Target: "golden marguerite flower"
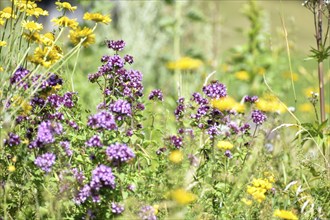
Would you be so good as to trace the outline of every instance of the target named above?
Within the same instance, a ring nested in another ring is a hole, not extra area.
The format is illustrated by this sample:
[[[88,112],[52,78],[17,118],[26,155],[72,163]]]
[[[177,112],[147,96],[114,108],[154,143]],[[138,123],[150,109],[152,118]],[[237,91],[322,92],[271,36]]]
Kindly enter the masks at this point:
[[[84,20],[91,20],[93,21],[102,23],[107,24],[112,21],[110,17],[107,15],[103,15],[99,13],[92,13],[86,12],[83,17]]]
[[[16,16],[13,11],[11,7],[6,7],[1,11],[0,12],[0,18],[8,19],[12,18],[15,19],[16,17]]]
[[[0,26],[3,26],[5,22],[5,20],[1,18],[0,19]]]
[[[61,11],[63,9],[64,9],[68,10],[72,12],[76,10],[77,8],[77,6],[72,6],[70,3],[66,2],[62,2],[58,1],[55,3],[58,7],[56,8]]]
[[[71,42],[75,45],[79,44],[82,40],[83,43],[81,44],[85,47],[87,47],[92,44],[95,43],[95,35],[92,30],[92,29],[86,27],[80,28],[82,27],[79,27],[75,30],[71,30],[69,36]]]
[[[43,10],[42,8],[36,7],[38,8],[28,9],[26,10],[26,14],[29,16],[35,16],[37,18],[40,16],[48,16],[49,14],[47,10]]]
[[[38,32],[43,29],[43,25],[39,23],[37,23],[33,21],[29,21],[23,20],[22,25],[23,28],[32,32],[34,31]]]
[[[293,212],[284,210],[275,210],[274,213],[274,217],[277,217],[283,219],[294,220],[298,220],[298,218]]]
[[[76,29],[78,25],[78,21],[77,23],[76,19],[71,19],[66,16],[63,16],[59,18],[55,18],[51,20],[53,22],[59,26],[65,27],[69,27],[73,29]]]
[[[0,41],[0,47],[4,47],[8,44],[7,43],[6,41]]]
[[[55,47],[43,47],[45,48],[37,47],[35,50],[33,56],[29,56],[29,59],[32,63],[39,64],[47,68],[49,67],[58,61],[62,56],[62,50],[57,46],[53,46]]]
[[[15,0],[14,2],[15,6],[17,6],[21,11],[25,11],[29,9],[32,9],[37,7],[37,5],[34,1],[24,0]]]

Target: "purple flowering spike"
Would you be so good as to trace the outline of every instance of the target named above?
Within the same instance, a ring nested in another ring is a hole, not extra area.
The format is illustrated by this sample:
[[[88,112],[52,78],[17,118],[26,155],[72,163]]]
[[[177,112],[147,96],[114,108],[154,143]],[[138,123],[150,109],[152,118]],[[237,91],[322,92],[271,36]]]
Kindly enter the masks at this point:
[[[214,98],[218,99],[227,96],[227,90],[225,85],[216,81],[208,85],[203,87],[203,91],[207,97]]]
[[[100,147],[104,146],[102,145],[100,137],[97,135],[92,136],[87,142],[84,143],[89,147]]]
[[[109,160],[110,160],[116,163],[120,163],[125,162],[135,157],[135,155],[133,151],[125,144],[116,143],[111,145],[106,149],[106,154]]]
[[[19,145],[21,142],[21,141],[19,136],[13,133],[9,133],[9,135],[8,139],[5,139],[4,143],[6,146],[10,146],[11,147]]]
[[[152,90],[149,95],[148,99],[151,100],[156,100],[163,101],[163,94],[161,90],[157,89],[153,90]]]
[[[48,173],[49,172],[50,172],[52,167],[55,163],[56,158],[55,154],[51,153],[46,153],[42,155],[37,157],[34,162],[35,166],[36,165],[44,171]]]
[[[115,51],[119,51],[123,50],[126,44],[123,40],[113,41],[115,40],[109,40],[107,41],[106,41],[108,48],[113,50]]]
[[[105,165],[102,164],[100,165],[92,171],[92,179],[90,183],[90,187],[95,190],[98,191],[99,191],[101,187],[106,186],[108,186],[114,189],[115,187],[115,178],[112,172],[112,169],[109,167]]]
[[[260,125],[265,121],[266,121],[267,117],[262,111],[258,110],[253,110],[251,115],[252,119],[255,124]]]
[[[131,111],[131,107],[130,103],[124,100],[123,100],[120,99],[115,102],[111,104],[110,105],[110,110],[118,116],[118,120],[121,120],[121,116],[131,116],[132,112]]]
[[[91,116],[89,116],[87,124],[88,126],[93,128],[94,129],[101,129],[112,130],[116,130],[117,128],[117,127],[114,116],[109,112],[105,111],[103,111]]]

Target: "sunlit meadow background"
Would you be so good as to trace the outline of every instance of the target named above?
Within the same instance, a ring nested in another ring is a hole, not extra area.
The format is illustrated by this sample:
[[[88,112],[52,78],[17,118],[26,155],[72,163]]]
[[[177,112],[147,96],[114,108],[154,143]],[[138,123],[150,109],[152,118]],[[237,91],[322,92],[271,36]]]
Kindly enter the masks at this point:
[[[160,219],[214,219],[219,215],[223,219],[254,219],[275,219],[274,209],[288,210],[295,215],[283,219],[319,219],[330,219],[329,169],[327,170],[316,146],[326,146],[324,153],[329,160],[329,137],[313,136],[312,140],[305,143],[297,133],[301,129],[291,124],[314,123],[319,120],[319,105],[313,106],[310,102],[312,92],[318,93],[317,62],[309,56],[311,47],[316,47],[313,14],[302,5],[303,1],[220,1],[178,1],[170,0],[148,1],[81,1],[71,2],[80,8],[69,16],[73,18],[86,12],[98,12],[110,16],[112,20],[108,25],[99,25],[96,30],[96,40],[95,44],[81,50],[79,56],[75,56],[69,60],[61,71],[68,90],[78,92],[82,115],[86,117],[91,113],[97,113],[96,107],[101,101],[101,92],[97,84],[91,84],[88,80],[88,74],[95,73],[100,65],[100,57],[109,53],[105,41],[111,39],[117,40],[121,39],[126,42],[125,53],[135,56],[133,68],[142,71],[146,101],[148,93],[156,88],[164,93],[164,102],[160,105],[153,105],[152,113],[145,113],[146,136],[151,136],[152,131],[148,130],[148,126],[155,126],[155,142],[163,141],[162,137],[175,133],[178,127],[173,113],[179,97],[185,97],[188,102],[193,92],[202,92],[202,88],[208,81],[217,80],[226,85],[230,96],[234,100],[227,105],[242,103],[245,95],[258,95],[262,103],[259,107],[268,114],[268,124],[261,129],[254,142],[255,148],[250,159],[240,171],[244,171],[237,184],[243,188],[229,192],[220,195],[225,204],[222,212],[207,213],[203,208],[203,203],[191,205],[190,209],[167,207],[160,197],[169,198],[162,192],[157,192],[158,183],[168,178],[170,183],[164,185],[164,190],[175,184],[176,175],[181,174],[181,169],[188,172],[187,164],[180,168],[175,159],[170,159],[175,164],[168,169],[172,172],[160,172],[168,161],[150,160],[150,170],[145,171],[150,178],[145,180],[150,191],[149,204],[154,205]],[[263,206],[256,202],[251,207],[250,200],[241,200],[239,193],[246,194],[245,189],[253,178],[267,178],[274,186],[274,190],[268,194],[272,201]],[[328,119],[330,114],[330,63],[326,59],[324,63],[325,70],[326,114]],[[161,121],[151,122],[151,114],[157,115],[159,121],[163,115],[167,117],[166,131]],[[152,158],[158,158],[155,153],[160,146],[155,143],[147,150]],[[50,31],[54,28],[48,18],[43,18],[44,29]],[[182,205],[186,205],[197,199],[183,193],[182,197],[186,198]],[[229,171],[228,180],[234,182],[237,170],[233,169]],[[58,16],[55,8],[46,4],[50,16]],[[118,218],[133,219],[134,210]],[[135,199],[129,198],[126,202],[128,207],[134,207]],[[1,0],[0,8],[11,5],[9,1]],[[149,194],[145,192],[135,196],[143,198]],[[164,176],[151,179],[151,173]],[[200,195],[207,196],[209,192],[202,191]],[[276,184],[270,179],[274,176],[276,180]],[[189,190],[195,187],[188,184]],[[230,209],[231,203],[233,208],[233,215]],[[183,181],[182,175],[178,181]],[[220,183],[219,190],[223,187]]]

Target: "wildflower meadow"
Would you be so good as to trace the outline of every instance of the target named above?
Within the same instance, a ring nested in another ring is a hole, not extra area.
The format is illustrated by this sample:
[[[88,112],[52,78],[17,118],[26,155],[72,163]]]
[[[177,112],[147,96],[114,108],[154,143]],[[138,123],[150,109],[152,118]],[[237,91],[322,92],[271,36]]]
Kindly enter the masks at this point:
[[[167,219],[208,220],[219,219],[274,220],[278,219],[325,220],[330,219],[330,70],[329,55],[330,2],[325,0],[285,1],[194,1],[190,0],[128,1],[89,1],[1,0],[0,6],[0,220],[27,219],[119,219],[137,219],[146,220]],[[300,16],[294,17],[295,11],[299,11]]]

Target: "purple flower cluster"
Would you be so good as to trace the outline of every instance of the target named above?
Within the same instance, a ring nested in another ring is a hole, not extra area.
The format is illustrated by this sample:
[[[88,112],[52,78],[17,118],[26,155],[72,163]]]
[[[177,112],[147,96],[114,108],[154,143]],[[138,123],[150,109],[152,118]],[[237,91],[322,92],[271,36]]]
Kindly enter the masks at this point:
[[[100,137],[97,135],[92,136],[87,142],[86,140],[85,144],[89,147],[102,147],[102,145]]]
[[[218,128],[218,126],[214,125],[213,125],[210,127],[209,128],[207,132],[210,136],[210,138],[214,138],[216,136],[220,134],[220,132]]]
[[[112,172],[112,169],[109,167],[105,165],[102,164],[100,165],[92,171],[92,179],[90,183],[90,187],[98,191],[99,191],[101,187],[106,186],[108,186],[114,189],[115,187],[115,178]]]
[[[149,95],[148,99],[151,100],[156,100],[163,101],[163,94],[161,90],[157,89],[153,90],[152,90]]]
[[[52,94],[47,97],[46,103],[48,103],[52,106],[57,109],[58,108],[62,105],[68,108],[70,108],[74,107],[74,100],[73,102],[74,95],[77,93],[72,92],[68,92],[61,96],[56,94]]]
[[[49,172],[50,172],[52,167],[55,163],[56,158],[55,154],[51,153],[46,153],[42,155],[37,157],[34,162],[34,164],[40,168],[44,171],[48,173]]]
[[[203,87],[203,91],[207,97],[214,98],[218,99],[227,96],[227,90],[225,85],[216,81],[208,85]]]
[[[111,145],[106,149],[106,154],[109,160],[110,160],[116,163],[120,163],[125,162],[135,157],[135,155],[131,148],[130,148],[125,144],[116,143]]]
[[[76,168],[74,168],[70,171],[72,171],[73,175],[79,184],[82,184],[85,179],[85,177],[82,171],[78,171],[78,169]]]
[[[57,85],[61,85],[63,84],[63,80],[57,75],[55,74],[51,74],[47,79],[42,82],[41,88],[44,89],[48,87],[52,87]]]
[[[112,202],[111,206],[112,210],[112,213],[117,214],[121,214],[124,210],[124,206],[117,203]]]
[[[266,122],[267,117],[262,111],[258,110],[253,110],[251,114],[251,117],[254,123],[258,125],[261,125],[265,120]]]
[[[61,148],[62,146],[67,156],[72,156],[73,153],[70,147],[70,142],[68,141],[61,141],[60,144]]]
[[[157,218],[155,214],[155,209],[151,206],[148,205],[141,207],[139,214],[139,217],[143,220],[157,220]]]
[[[8,138],[4,140],[4,144],[7,146],[8,146],[12,147],[20,144],[21,142],[20,137],[17,135],[13,133],[9,133]]]
[[[41,122],[41,123],[38,128],[37,137],[36,141],[40,142],[38,143],[47,144],[52,143],[55,141],[54,134],[60,135],[63,131],[63,128],[61,124],[56,122],[46,121]]]
[[[124,56],[124,58],[125,62],[129,64],[133,64],[134,61],[133,56],[127,54],[127,55]]]
[[[202,97],[203,96],[199,93],[196,92],[192,94],[192,96],[191,100],[196,102],[198,104],[203,106],[204,105],[208,104],[208,100]]]
[[[74,202],[78,205],[79,205],[85,202],[88,198],[89,197],[92,195],[91,188],[87,183],[78,193],[74,200]]]
[[[178,104],[177,108],[175,109],[174,114],[175,115],[177,120],[183,117],[183,114],[185,110],[184,101],[185,100],[182,96],[181,98],[179,98],[177,102]]]
[[[107,41],[106,41],[108,48],[113,50],[115,51],[119,51],[123,50],[126,44],[123,40],[113,41],[115,40],[109,40]]]
[[[173,135],[172,137],[171,135],[171,142],[175,147],[179,149],[180,148],[183,146],[183,141],[181,137]]]
[[[10,79],[10,83],[11,85],[16,84],[17,84],[25,89],[27,89],[29,86],[27,82],[25,81],[25,77],[30,74],[30,71],[26,69],[22,68],[24,67],[19,67],[15,72],[11,78]]]
[[[101,129],[112,130],[116,130],[117,128],[117,127],[114,116],[109,112],[105,111],[103,111],[91,116],[89,116],[87,124],[90,127],[94,129]]]
[[[110,111],[111,111],[116,114],[118,120],[120,120],[124,117],[127,116],[131,116],[132,112],[131,111],[131,107],[130,103],[125,100],[122,100],[120,99],[109,105]]]
[[[258,96],[245,96],[244,98],[244,102],[253,103],[257,102],[258,100]]]

